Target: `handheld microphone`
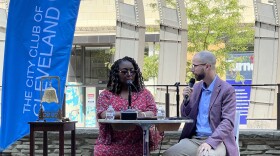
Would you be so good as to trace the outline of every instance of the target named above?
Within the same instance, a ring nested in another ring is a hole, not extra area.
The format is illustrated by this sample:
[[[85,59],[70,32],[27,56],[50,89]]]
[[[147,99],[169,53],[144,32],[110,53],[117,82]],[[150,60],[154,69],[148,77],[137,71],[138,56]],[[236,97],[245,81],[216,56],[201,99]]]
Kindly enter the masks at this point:
[[[193,78],[192,77],[189,81],[189,87],[192,88],[193,87],[195,83],[195,79]],[[187,95],[185,95],[185,100],[187,100],[189,96]]]

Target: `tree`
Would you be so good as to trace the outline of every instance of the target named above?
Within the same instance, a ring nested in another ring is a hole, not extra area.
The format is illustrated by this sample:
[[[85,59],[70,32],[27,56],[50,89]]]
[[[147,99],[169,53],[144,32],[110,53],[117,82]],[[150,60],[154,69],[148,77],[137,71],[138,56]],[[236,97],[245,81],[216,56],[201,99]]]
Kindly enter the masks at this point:
[[[158,73],[158,69],[159,61],[158,54],[154,54],[156,55],[149,56],[145,56],[144,59],[144,63],[143,70],[142,74],[145,81],[146,79],[146,82],[149,78],[153,78],[157,77]]]
[[[188,27],[188,52],[197,52],[203,50],[208,50],[213,52],[216,54],[218,63],[217,72],[222,75],[225,74],[226,70],[231,68],[233,62],[227,62],[228,54],[234,51],[247,51],[249,46],[253,45],[254,33],[253,24],[247,24],[241,23],[242,16],[241,12],[244,8],[244,6],[240,6],[237,0],[188,0],[187,5],[188,5],[187,9]],[[238,72],[236,76],[241,76]],[[190,66],[187,67],[190,69]]]
[[[185,0],[187,7],[186,11],[187,15],[188,25],[188,54],[197,52],[203,50],[208,50],[214,52],[217,57],[218,66],[217,67],[217,71],[220,75],[224,75],[226,70],[232,67],[233,62],[227,62],[228,54],[234,51],[246,51],[249,47],[253,45],[254,34],[253,23],[249,24],[241,23],[242,16],[241,12],[244,8],[244,6],[240,6],[237,0]],[[186,69],[188,80],[191,75],[190,68],[191,70],[191,65],[190,60],[188,60]],[[174,5],[174,2],[171,0],[166,0],[166,3],[170,5]],[[236,72],[236,76],[240,78],[240,74]],[[155,7],[155,4],[151,4],[152,7]]]

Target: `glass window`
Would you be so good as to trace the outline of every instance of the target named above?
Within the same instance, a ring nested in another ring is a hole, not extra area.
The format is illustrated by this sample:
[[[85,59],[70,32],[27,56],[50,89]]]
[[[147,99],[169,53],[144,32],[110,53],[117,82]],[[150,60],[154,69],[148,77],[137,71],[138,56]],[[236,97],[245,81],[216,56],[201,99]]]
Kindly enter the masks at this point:
[[[107,81],[108,74],[109,70],[108,68],[108,64],[110,61],[112,56],[111,55],[109,52],[109,47],[107,48],[100,48],[90,47],[86,47],[85,52],[85,79],[84,84],[95,84],[106,83]]]
[[[68,72],[68,82],[82,82],[81,75],[82,73],[81,72],[82,70],[80,69],[81,65],[81,55],[82,51],[81,47],[74,46],[76,47],[73,47],[71,52],[70,63],[68,69],[69,67]]]

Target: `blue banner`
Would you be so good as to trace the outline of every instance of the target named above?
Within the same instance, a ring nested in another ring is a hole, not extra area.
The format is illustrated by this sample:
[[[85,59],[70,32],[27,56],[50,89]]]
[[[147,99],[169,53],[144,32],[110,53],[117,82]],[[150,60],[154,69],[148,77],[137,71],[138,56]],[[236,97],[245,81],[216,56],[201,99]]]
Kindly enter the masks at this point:
[[[37,120],[40,106],[40,90],[42,86],[43,90],[48,86],[44,84],[42,85],[40,80],[44,76],[60,76],[60,91],[58,94],[60,104],[62,103],[64,90],[66,79],[68,66],[77,17],[79,8],[80,0],[10,0],[6,37],[2,89],[2,115],[0,129],[0,151],[2,151],[17,140],[28,134],[29,134],[29,126],[28,122]],[[51,105],[43,105],[46,110],[58,109]]]
[[[236,105],[236,110],[240,112],[240,124],[242,125],[246,125],[247,123],[247,118],[250,101],[251,86],[237,86],[243,84],[244,85],[251,85],[252,83],[252,79],[253,65],[254,57],[253,52],[234,52],[236,53],[232,53],[228,56],[230,56],[228,60],[229,62],[233,62],[235,60],[234,64],[234,68],[231,70],[226,72],[226,81],[231,84],[236,86],[234,86],[236,93],[236,101],[237,107]],[[236,82],[235,77],[236,79],[236,72],[240,72],[240,75],[242,75],[244,79],[240,82]]]
[[[240,124],[242,125],[246,125],[247,123],[247,118],[250,101],[251,87],[252,86],[234,86],[236,94],[236,110],[240,112]],[[248,85],[252,84],[252,80],[244,80],[244,82],[237,82],[234,80],[225,80],[229,83],[233,85],[239,85],[243,84],[244,85]]]

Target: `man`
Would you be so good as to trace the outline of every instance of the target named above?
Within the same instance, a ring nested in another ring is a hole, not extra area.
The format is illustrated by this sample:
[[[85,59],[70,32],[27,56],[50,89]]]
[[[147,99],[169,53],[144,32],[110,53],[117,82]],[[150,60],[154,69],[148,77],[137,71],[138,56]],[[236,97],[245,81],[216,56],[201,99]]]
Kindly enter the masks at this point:
[[[238,151],[234,135],[234,125],[236,106],[236,100],[234,88],[226,82],[220,79],[216,74],[215,66],[216,64],[216,58],[210,51],[202,51],[196,54],[195,54],[192,60],[193,65],[191,70],[194,75],[196,80],[201,82],[196,83],[193,88],[187,87],[184,89],[183,94],[185,98],[181,106],[181,115],[185,117],[187,116],[195,120],[190,124],[185,124],[180,138],[180,142],[168,149],[163,155],[166,156],[180,156],[184,155],[191,156],[201,155],[222,156],[238,156]]]

